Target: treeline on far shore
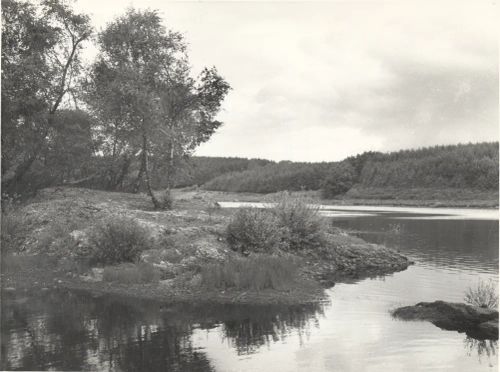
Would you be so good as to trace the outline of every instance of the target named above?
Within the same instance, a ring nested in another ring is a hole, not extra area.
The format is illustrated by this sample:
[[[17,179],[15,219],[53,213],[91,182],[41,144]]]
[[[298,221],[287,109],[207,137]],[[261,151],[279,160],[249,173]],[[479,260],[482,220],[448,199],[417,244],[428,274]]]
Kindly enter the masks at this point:
[[[323,197],[329,198],[344,194],[352,188],[405,189],[416,188],[493,190],[498,190],[499,170],[499,158],[498,141],[485,143],[439,146],[410,150],[404,150],[390,153],[368,152],[336,162],[307,163],[286,161],[276,162],[254,159],[193,157],[180,171],[176,179],[176,186],[180,187],[197,185],[207,190],[237,192],[271,193],[280,191],[321,190]]]

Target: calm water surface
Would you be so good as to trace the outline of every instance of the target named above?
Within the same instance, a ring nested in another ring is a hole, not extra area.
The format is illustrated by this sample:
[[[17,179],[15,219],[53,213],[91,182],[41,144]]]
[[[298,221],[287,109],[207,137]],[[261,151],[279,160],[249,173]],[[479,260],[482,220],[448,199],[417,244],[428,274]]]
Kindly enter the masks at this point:
[[[329,300],[322,304],[294,307],[272,306],[163,306],[155,302],[135,301],[60,291],[37,293],[2,293],[1,369],[61,370],[202,371],[403,371],[493,371],[498,369],[497,342],[474,340],[454,331],[445,331],[425,322],[404,322],[392,319],[388,311],[399,306],[434,300],[462,301],[465,290],[480,279],[498,280],[498,212],[485,211],[457,212],[450,216],[439,210],[417,214],[418,210],[382,209],[357,207],[353,210],[334,210],[329,206],[323,213],[333,216],[330,220],[333,225],[347,229],[369,241],[383,244],[398,249],[415,260],[417,264],[402,272],[349,284],[339,284],[328,290]]]

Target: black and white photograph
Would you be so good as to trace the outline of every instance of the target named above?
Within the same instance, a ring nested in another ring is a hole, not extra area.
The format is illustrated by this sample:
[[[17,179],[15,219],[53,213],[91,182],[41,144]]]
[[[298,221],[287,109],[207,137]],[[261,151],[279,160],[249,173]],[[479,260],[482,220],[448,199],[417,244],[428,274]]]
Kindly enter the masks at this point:
[[[339,372],[498,372],[499,219],[499,5],[497,0],[422,1],[412,0],[240,1],[98,0],[1,0],[1,146],[0,371]]]

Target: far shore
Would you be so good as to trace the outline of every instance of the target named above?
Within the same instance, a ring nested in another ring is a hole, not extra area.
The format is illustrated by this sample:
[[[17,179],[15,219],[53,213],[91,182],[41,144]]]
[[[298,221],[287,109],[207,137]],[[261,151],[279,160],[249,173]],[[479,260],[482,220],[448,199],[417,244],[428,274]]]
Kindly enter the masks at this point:
[[[441,190],[428,190],[425,192],[420,189],[414,193],[421,198],[402,198],[400,190],[391,195],[391,190],[386,190],[384,198],[356,198],[350,197],[348,193],[344,196],[333,199],[325,199],[321,198],[320,191],[308,190],[310,191],[293,191],[289,192],[290,195],[303,197],[311,200],[313,203],[325,205],[352,206],[383,206],[406,207],[450,208],[475,208],[498,209],[499,205],[498,192],[483,192],[479,195],[483,198],[473,199],[474,190],[469,190],[461,191],[453,190],[453,194],[456,199],[446,198],[430,198],[428,194],[439,194]],[[187,188],[175,189],[174,193],[185,194],[191,192],[196,192],[216,201],[247,202],[268,202],[274,200],[279,193],[273,193],[265,194],[241,192],[211,191],[189,187]],[[423,198],[427,192],[428,198]]]

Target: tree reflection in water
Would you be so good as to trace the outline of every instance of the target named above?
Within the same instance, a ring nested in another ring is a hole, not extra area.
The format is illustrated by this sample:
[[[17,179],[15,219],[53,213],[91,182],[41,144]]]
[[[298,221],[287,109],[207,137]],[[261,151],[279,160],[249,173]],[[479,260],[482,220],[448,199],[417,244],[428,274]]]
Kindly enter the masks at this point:
[[[292,307],[275,305],[271,306],[222,305],[198,306],[178,304],[165,307],[156,302],[102,296],[95,298],[88,294],[58,290],[22,298],[15,294],[3,294],[1,327],[2,331],[1,366],[2,370],[23,369],[39,370],[46,369],[68,370],[95,369],[195,371],[213,370],[209,360],[203,350],[194,348],[191,342],[193,328],[210,329],[221,325],[222,335],[240,353],[251,353],[267,343],[284,340],[293,329],[302,337],[307,334],[309,327],[317,324],[317,317],[321,312],[321,305],[313,305]]]
[[[480,363],[486,360],[490,366],[494,366],[493,365],[491,360],[496,358],[498,347],[498,340],[492,340],[482,339],[484,340],[477,339],[467,336],[464,341],[464,346],[467,351],[467,355],[472,355],[477,354],[478,359]]]

